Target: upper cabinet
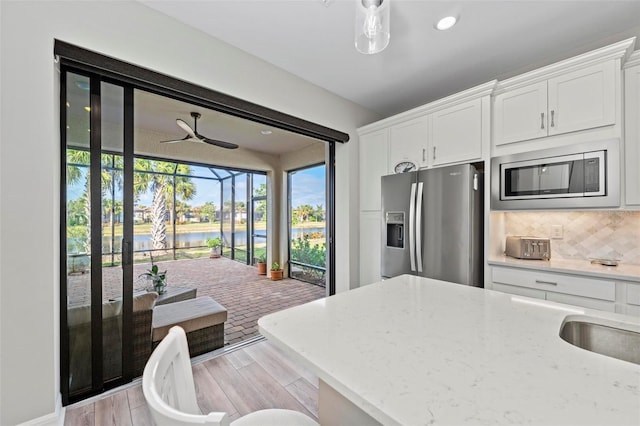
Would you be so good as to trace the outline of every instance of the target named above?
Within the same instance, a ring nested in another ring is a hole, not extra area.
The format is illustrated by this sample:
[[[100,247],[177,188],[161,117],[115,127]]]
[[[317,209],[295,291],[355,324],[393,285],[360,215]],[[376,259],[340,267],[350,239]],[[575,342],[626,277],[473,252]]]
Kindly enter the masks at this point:
[[[626,205],[640,205],[640,171],[638,166],[640,165],[640,51],[634,53],[629,61],[625,70],[625,157]]]
[[[611,129],[601,131],[593,138],[620,137],[622,100],[621,85],[621,66],[624,59],[632,50],[635,39],[628,39],[597,50],[562,61],[498,83],[493,98],[493,147],[500,147],[510,143],[528,141],[549,137],[573,134],[595,129]],[[570,140],[572,136],[563,136],[563,140]]]
[[[495,96],[494,105],[494,136],[496,145],[499,145],[615,124],[616,98],[616,64],[613,59],[605,62],[522,87],[507,91]]]
[[[490,136],[490,96],[497,81],[492,81],[465,91],[363,127],[358,130],[360,137],[360,168],[361,196],[360,211],[379,210],[379,179],[383,175],[457,163],[477,161],[488,159]],[[388,151],[384,156],[380,151],[383,138],[387,144]],[[381,159],[388,160],[383,174]]]
[[[598,64],[553,78],[548,80],[548,111],[547,118],[549,135],[559,134],[614,124],[616,107],[616,86],[616,61],[611,60]],[[620,74],[620,65],[617,64],[617,73]]]
[[[457,162],[481,160],[483,152],[482,99],[477,98],[435,112],[429,115],[430,132],[428,152],[429,163],[432,167]]]
[[[411,167],[407,163],[411,163],[415,165],[414,170],[427,166],[426,153],[428,146],[428,120],[426,116],[423,116],[394,125],[389,128],[389,157],[388,169],[389,173],[393,173],[403,168]]]
[[[547,82],[546,81],[507,91],[496,96],[494,100],[494,140],[497,145],[547,136],[547,126],[545,117],[547,113]]]

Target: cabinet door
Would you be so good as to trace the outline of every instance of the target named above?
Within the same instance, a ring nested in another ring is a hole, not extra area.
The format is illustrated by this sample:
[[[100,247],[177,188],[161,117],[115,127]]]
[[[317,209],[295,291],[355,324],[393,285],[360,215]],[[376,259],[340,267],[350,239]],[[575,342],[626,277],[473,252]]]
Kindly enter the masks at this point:
[[[494,97],[494,138],[496,145],[504,144],[547,136],[547,83],[545,81],[502,93]]]
[[[482,158],[482,124],[481,99],[475,99],[431,114],[429,126],[430,130],[430,151],[428,153],[433,166],[457,162],[477,160]]]
[[[360,238],[360,254],[359,258],[360,282],[360,286],[370,284],[381,280],[381,238],[382,233],[381,216],[381,212],[364,212],[360,214],[360,222],[359,226]]]
[[[388,128],[380,131],[360,136],[360,157],[359,161],[360,177],[360,210],[381,210],[381,177],[388,174],[387,166],[388,144]]]
[[[615,61],[612,60],[554,78],[548,80],[548,133],[551,135],[615,124]]]
[[[625,159],[626,205],[640,205],[640,169],[638,166],[640,163],[640,65],[628,68],[625,72]]]
[[[392,173],[395,165],[402,161],[412,161],[419,167],[427,167],[427,161],[428,121],[428,116],[423,116],[390,127],[389,159],[389,172]]]

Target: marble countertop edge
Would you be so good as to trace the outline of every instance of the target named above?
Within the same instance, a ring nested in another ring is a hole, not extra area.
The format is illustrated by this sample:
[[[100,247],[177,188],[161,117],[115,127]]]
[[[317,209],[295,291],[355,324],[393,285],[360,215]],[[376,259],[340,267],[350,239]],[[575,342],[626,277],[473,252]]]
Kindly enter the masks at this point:
[[[526,269],[532,269],[539,272],[544,271],[564,273],[596,278],[601,278],[617,280],[640,282],[640,265],[628,264],[621,264],[617,266],[606,266],[595,264],[591,264],[590,260],[582,260],[578,259],[574,260],[562,259],[540,260],[535,260],[519,259],[506,256],[490,256],[487,264],[497,266],[505,266]]]

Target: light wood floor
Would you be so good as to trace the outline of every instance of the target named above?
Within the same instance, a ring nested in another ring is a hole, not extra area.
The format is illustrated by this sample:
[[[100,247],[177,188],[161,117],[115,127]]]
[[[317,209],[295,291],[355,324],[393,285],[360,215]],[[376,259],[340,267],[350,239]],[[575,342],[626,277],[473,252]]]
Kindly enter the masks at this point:
[[[198,363],[193,366],[194,377],[199,404],[202,412],[223,411],[228,413],[232,421],[250,412],[266,408],[282,408],[300,411],[317,421],[318,379],[308,371],[287,359],[285,355],[265,340],[258,342]],[[65,426],[90,425],[154,425],[144,398],[141,385],[138,383],[99,399],[66,407]]]

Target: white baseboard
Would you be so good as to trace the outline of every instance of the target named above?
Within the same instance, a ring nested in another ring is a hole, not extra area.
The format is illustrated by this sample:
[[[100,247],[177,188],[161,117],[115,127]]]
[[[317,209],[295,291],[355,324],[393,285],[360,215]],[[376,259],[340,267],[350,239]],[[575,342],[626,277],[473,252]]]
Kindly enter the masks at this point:
[[[66,411],[66,407],[63,407],[61,401],[61,394],[57,394],[55,410],[54,412],[25,422],[20,424],[19,426],[63,426]]]

